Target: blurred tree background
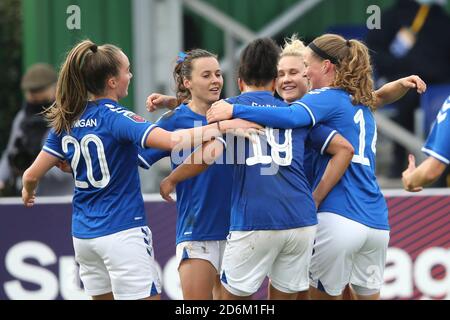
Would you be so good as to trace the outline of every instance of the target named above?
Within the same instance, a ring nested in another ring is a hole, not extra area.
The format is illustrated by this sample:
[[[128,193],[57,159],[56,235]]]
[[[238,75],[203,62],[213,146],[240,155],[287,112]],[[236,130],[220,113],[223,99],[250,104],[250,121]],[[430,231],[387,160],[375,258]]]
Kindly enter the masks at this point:
[[[0,154],[6,146],[13,119],[21,105],[22,99],[20,88],[20,79],[22,72],[22,31],[21,0],[1,0],[0,3]]]

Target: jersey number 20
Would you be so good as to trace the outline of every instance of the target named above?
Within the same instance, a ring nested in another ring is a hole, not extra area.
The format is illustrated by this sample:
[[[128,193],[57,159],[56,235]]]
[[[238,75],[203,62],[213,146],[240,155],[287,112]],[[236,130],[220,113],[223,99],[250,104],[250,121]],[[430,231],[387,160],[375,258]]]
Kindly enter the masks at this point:
[[[65,136],[62,141],[63,152],[68,153],[68,145],[71,144],[74,146],[74,153],[71,164],[75,179],[75,186],[82,189],[90,188],[87,182],[77,180],[77,170],[81,154],[85,160],[87,171],[87,177],[90,184],[96,188],[103,188],[107,186],[110,180],[110,174],[106,158],[102,141],[97,135],[90,134],[83,137],[80,143],[74,138],[70,136]],[[102,176],[101,180],[94,179],[92,160],[88,147],[89,143],[95,144],[97,151],[97,155]]]

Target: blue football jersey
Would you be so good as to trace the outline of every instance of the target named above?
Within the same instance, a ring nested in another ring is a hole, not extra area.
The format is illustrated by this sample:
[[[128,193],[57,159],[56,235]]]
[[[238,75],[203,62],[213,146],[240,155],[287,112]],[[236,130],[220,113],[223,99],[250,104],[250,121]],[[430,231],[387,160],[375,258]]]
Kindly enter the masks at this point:
[[[368,107],[361,105],[353,105],[350,96],[346,91],[336,88],[321,88],[310,92],[301,99],[295,102],[285,111],[279,108],[266,108],[260,113],[253,107],[240,104],[234,105],[233,116],[256,122],[264,125],[285,128],[291,128],[302,127],[311,123],[315,125],[321,123],[338,130],[342,136],[350,142],[355,150],[355,154],[349,167],[340,181],[333,189],[322,203],[318,212],[330,211],[371,227],[385,230],[389,230],[387,205],[376,180],[375,171],[375,151],[377,134],[375,121],[372,113]],[[318,184],[329,160],[328,156],[321,156],[316,171],[320,175],[315,177],[314,187]]]
[[[317,224],[316,210],[311,191],[305,176],[303,167],[304,147],[305,140],[309,130],[308,128],[282,130],[266,128],[264,136],[254,135],[254,141],[245,140],[241,147],[237,144],[234,146],[236,161],[233,183],[231,221],[230,230],[281,230],[308,226]],[[259,109],[286,107],[287,105],[267,91],[246,92],[239,96],[227,99],[231,103],[236,103],[255,106]]]
[[[339,89],[324,88],[318,90],[314,90],[302,98],[299,103],[311,111],[316,121],[324,123],[330,127],[339,129],[339,133],[351,143],[355,151],[353,158],[348,168],[339,182],[332,190],[320,205],[318,212],[333,212],[373,228],[389,230],[387,205],[376,180],[375,171],[376,165],[375,161],[377,132],[375,120],[372,111],[366,106],[352,104],[351,97],[346,91]],[[316,173],[314,187],[318,184],[329,161],[328,155],[318,157],[315,170]]]
[[[450,95],[444,103],[437,116],[430,133],[424,146],[421,150],[428,155],[433,157],[447,165],[450,165],[450,143],[448,139],[450,138],[450,117],[449,113],[450,105]]]
[[[229,232],[231,204],[231,197],[233,166],[223,160],[213,164],[204,172],[197,176],[178,183],[176,188],[177,200],[177,210],[178,216],[176,230],[176,243],[188,241],[225,240]],[[186,105],[182,104],[173,111],[167,113],[155,124],[169,131],[207,125],[206,117],[194,112]],[[172,168],[175,169],[193,150],[184,150],[183,154],[176,152],[168,152],[152,148],[139,151],[142,167],[147,168],[160,159],[171,155]],[[222,158],[226,157],[225,151]]]
[[[137,166],[138,162],[138,145],[144,147],[147,138],[152,129],[156,127],[141,117],[121,106],[113,100],[104,99],[88,103],[86,108],[79,120],[75,123],[70,133],[64,132],[58,135],[52,129],[42,150],[63,160],[67,160],[71,165],[75,181],[75,190],[73,198],[72,235],[78,238],[95,238],[135,227],[147,225]]]

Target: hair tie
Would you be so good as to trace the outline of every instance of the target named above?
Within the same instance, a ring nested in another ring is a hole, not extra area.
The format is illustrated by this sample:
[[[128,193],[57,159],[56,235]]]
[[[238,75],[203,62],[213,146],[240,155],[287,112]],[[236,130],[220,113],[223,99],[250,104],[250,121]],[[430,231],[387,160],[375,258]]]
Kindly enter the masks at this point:
[[[98,46],[96,44],[92,44],[90,47],[90,50],[94,53],[96,53],[98,50]]]
[[[346,46],[349,47],[351,46],[351,44],[349,40],[346,40]]]
[[[178,54],[177,59],[177,63],[181,63],[185,61],[185,60],[188,55],[184,52],[180,51]]]

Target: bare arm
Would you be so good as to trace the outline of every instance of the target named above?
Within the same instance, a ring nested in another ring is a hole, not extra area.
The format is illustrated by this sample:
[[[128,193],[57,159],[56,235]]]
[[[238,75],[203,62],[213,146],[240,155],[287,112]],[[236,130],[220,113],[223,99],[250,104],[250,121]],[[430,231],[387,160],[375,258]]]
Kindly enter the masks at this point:
[[[421,94],[426,91],[426,85],[424,81],[419,77],[415,75],[412,75],[407,77],[398,79],[398,80],[388,83],[384,85],[379,89],[374,92],[376,99],[376,103],[375,107],[378,108],[383,106],[387,104],[393,103],[400,99],[411,89],[416,89],[419,94]]]
[[[153,93],[147,98],[146,103],[146,107],[149,112],[153,112],[157,110],[158,109],[167,108],[171,110],[172,110],[177,107],[178,103],[177,98],[173,96],[170,96],[157,93]]]
[[[424,186],[429,184],[437,180],[444,171],[446,169],[446,165],[440,161],[430,156],[416,168],[415,163],[415,157],[410,154],[409,157],[409,164],[407,169],[403,172],[402,176],[402,180],[405,190],[412,192],[417,192],[422,190]]]
[[[216,137],[218,137],[230,130],[241,129],[262,129],[260,125],[241,119],[235,119],[231,120],[227,120],[218,122],[204,126],[170,132],[158,127],[152,130],[148,136],[146,142],[146,146],[166,150],[171,150],[175,148],[179,149],[195,147],[204,142],[209,141]]]
[[[39,181],[53,166],[57,165],[60,160],[46,152],[41,151],[33,163],[24,173],[22,179],[23,186],[22,193],[22,198],[23,202],[26,207],[30,207],[34,205],[35,197],[35,192]]]
[[[320,182],[313,193],[313,197],[317,208],[341,178],[347,169],[351,161],[354,154],[354,150],[351,144],[344,138],[340,135],[336,134],[331,141],[326,151],[328,154],[333,155],[329,162],[322,177]]]
[[[72,169],[68,161],[62,161],[60,160],[56,165],[56,167],[60,169],[62,172],[67,173],[73,173]]]
[[[223,143],[216,139],[205,143],[191,154],[183,163],[170,173],[170,175],[163,179],[160,185],[160,194],[166,201],[173,202],[173,200],[170,195],[174,190],[177,184],[180,182],[196,176],[203,172],[223,153],[224,147]]]

